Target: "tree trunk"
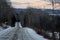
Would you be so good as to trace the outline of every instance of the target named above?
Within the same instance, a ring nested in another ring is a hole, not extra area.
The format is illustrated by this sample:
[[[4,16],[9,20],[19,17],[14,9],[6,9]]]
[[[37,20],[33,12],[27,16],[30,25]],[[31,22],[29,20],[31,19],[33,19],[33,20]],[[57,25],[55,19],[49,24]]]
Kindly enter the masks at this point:
[[[53,30],[52,32],[52,36],[53,40],[56,40],[55,35]]]
[[[60,40],[60,31],[59,33],[59,40]]]

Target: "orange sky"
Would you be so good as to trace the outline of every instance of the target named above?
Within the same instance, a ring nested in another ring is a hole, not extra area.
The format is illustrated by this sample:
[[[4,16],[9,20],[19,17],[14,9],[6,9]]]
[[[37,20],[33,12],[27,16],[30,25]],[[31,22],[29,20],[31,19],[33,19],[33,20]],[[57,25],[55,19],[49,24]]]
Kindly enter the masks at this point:
[[[13,7],[18,8],[27,8],[29,5],[29,7],[38,8],[43,8],[52,9],[52,7],[51,3],[46,1],[40,0],[11,0],[11,2],[16,2],[18,4],[12,4]],[[58,4],[55,5],[59,6],[58,8],[60,8],[60,7]],[[25,3],[26,3],[26,4],[25,5]],[[31,4],[28,4],[29,3]]]

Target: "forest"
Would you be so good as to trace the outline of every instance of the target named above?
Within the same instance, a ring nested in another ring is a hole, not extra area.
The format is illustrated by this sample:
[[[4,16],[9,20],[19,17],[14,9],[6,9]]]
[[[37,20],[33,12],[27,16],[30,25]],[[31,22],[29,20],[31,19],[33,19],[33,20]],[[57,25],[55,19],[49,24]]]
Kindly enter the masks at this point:
[[[41,11],[38,15],[38,13],[33,13],[33,10],[31,10],[36,8],[32,8],[28,7],[25,11],[22,11],[19,13],[16,12],[13,7],[12,8],[10,4],[9,6],[5,0],[4,2],[0,0],[0,26],[4,27],[3,26],[2,23],[3,25],[3,23],[7,25],[11,25],[10,26],[14,25],[14,22],[13,24],[11,20],[13,19],[11,18],[15,16],[16,20],[20,20],[21,23],[23,27],[29,27],[33,29],[40,35],[42,35],[46,38],[55,40],[59,40],[60,38],[60,16],[58,15],[50,15],[46,13],[44,13],[44,12],[40,10]],[[59,38],[55,37],[57,36],[56,32],[57,33],[59,34]],[[52,35],[51,37],[49,33],[52,33]]]

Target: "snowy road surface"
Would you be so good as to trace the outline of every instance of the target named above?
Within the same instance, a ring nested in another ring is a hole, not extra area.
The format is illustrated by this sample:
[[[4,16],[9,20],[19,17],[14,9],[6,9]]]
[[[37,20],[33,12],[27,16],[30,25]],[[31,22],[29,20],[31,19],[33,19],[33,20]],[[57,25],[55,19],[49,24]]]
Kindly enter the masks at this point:
[[[14,35],[16,30],[18,29],[16,28],[11,28],[13,27],[6,29],[0,32],[0,40],[11,40]]]
[[[0,31],[0,40],[48,40],[44,38],[42,37],[44,36],[39,36],[33,29],[29,28],[25,28],[19,27],[21,28],[17,27],[17,25],[18,27],[17,22],[15,27],[11,27],[6,29],[2,31]],[[19,25],[20,26],[21,26],[20,22]]]

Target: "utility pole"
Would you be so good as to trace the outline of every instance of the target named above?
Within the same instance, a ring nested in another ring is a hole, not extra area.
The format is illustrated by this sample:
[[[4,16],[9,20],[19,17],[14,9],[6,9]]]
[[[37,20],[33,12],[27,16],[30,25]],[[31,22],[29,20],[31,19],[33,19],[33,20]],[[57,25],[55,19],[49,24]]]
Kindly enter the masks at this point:
[[[52,0],[52,13],[54,13],[54,0]]]
[[[54,0],[52,0],[52,12],[54,15]],[[52,31],[52,34],[53,40],[57,39],[54,37],[56,37],[54,32],[54,28]]]

